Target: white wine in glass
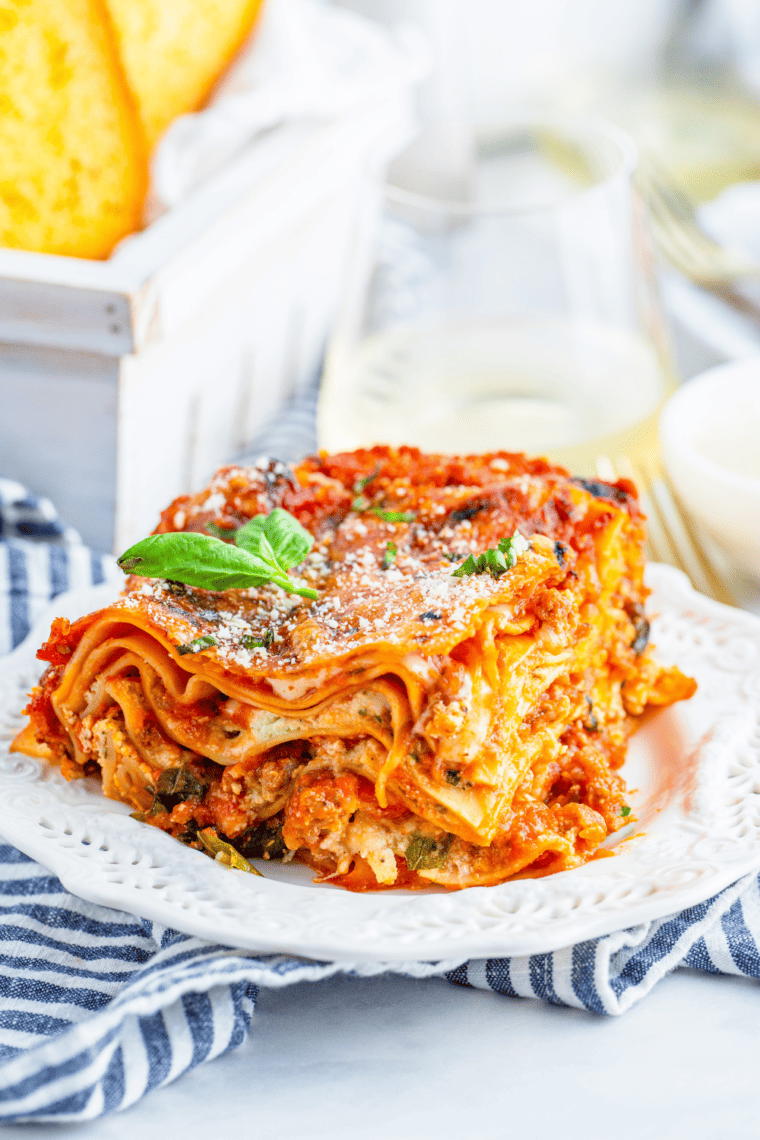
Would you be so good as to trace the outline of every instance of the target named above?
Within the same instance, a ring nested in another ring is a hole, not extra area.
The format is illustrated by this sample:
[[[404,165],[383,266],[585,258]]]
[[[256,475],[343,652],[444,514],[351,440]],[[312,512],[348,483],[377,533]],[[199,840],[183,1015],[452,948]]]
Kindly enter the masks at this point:
[[[412,444],[427,450],[466,452],[502,450],[544,454],[582,474],[593,474],[597,456],[638,453],[655,447],[657,413],[673,386],[643,211],[631,181],[636,152],[628,139],[614,128],[596,123],[574,129],[523,127],[485,149],[477,165],[470,201],[441,203],[392,186],[386,189],[379,253],[349,301],[330,345],[319,413],[320,445],[334,451],[379,443]]]

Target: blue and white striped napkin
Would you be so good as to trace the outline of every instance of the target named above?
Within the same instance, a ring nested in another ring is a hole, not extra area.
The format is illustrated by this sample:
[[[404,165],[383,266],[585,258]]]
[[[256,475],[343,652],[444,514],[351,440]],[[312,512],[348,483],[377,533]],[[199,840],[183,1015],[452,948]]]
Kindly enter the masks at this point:
[[[399,972],[400,967],[379,963],[349,970],[339,964],[229,949],[72,897],[52,874],[0,840],[0,1122],[88,1120],[128,1106],[187,1071],[241,1044],[249,1031],[258,988],[320,979],[340,971],[358,975]],[[460,964],[425,962],[403,967],[405,973],[420,977],[441,975],[452,983],[614,1016],[625,1012],[674,967],[760,978],[760,876],[751,874],[704,903],[673,916],[550,953],[520,958],[477,960]],[[60,521],[51,506],[8,480],[0,480],[0,652],[19,642],[39,610],[50,598],[70,587],[99,582],[119,574],[111,557],[90,553]],[[292,459],[313,449],[313,398],[299,398],[278,421],[278,430],[252,447],[252,456],[265,452]]]
[[[40,614],[51,599],[68,590],[124,579],[113,558],[92,551],[83,545],[77,532],[63,523],[49,499],[31,495],[20,483],[0,477],[0,654],[7,653],[24,639]]]

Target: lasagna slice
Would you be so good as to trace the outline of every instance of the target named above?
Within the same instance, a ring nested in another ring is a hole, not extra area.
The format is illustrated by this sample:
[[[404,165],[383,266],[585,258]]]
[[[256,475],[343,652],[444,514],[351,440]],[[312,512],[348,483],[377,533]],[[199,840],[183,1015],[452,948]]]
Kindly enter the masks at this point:
[[[157,532],[196,531],[228,539],[246,521],[279,507],[291,513],[315,539],[298,575],[319,597],[309,601],[272,584],[217,593],[158,579],[132,578],[117,602],[72,624],[59,618],[39,656],[50,664],[28,706],[29,723],[14,747],[60,764],[66,777],[98,776],[106,795],[132,805],[144,820],[194,847],[208,848],[208,836],[246,858],[301,859],[332,883],[354,890],[439,885],[454,889],[567,870],[585,862],[630,813],[620,775],[628,738],[647,706],[664,706],[693,694],[695,683],[653,657],[644,609],[644,523],[633,484],[578,480],[546,461],[507,453],[457,457],[378,447],[346,454],[312,456],[293,468],[276,463],[222,469],[202,493],[176,500],[163,515]],[[525,541],[515,564],[506,570],[481,556],[518,532]]]

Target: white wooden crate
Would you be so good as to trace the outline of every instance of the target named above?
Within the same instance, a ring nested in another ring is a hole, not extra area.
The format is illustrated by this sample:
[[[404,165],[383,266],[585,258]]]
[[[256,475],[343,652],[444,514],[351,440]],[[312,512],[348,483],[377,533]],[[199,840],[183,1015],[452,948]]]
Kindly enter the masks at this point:
[[[408,109],[401,98],[397,107],[378,103],[333,123],[292,125],[273,132],[142,233],[130,239],[105,263],[0,249],[0,472],[53,499],[64,518],[95,548],[119,552],[154,528],[160,510],[178,494],[198,490],[220,464],[235,457],[285,397],[314,376],[343,286],[345,269],[358,224],[367,225],[366,178],[368,166],[382,167],[403,136]]]

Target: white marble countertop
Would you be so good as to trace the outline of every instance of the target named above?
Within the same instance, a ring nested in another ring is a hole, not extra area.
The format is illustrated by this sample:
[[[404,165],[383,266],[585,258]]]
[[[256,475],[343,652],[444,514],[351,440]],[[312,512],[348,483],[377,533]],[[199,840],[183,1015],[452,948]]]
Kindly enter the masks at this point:
[[[679,970],[662,981],[649,996],[619,1019],[456,987],[437,979],[421,981],[402,978],[336,979],[261,993],[251,1035],[243,1047],[194,1071],[123,1113],[84,1125],[62,1125],[44,1132],[64,1140],[183,1140],[233,1135],[311,1140],[454,1140],[504,1140],[515,1135],[537,1140],[594,1140],[605,1135],[620,1140],[710,1140],[757,1136],[757,1059],[760,1040],[760,991],[753,981]],[[3,1140],[34,1140],[46,1126],[20,1125],[3,1128]]]
[[[471,1140],[505,1140],[513,1135],[538,1140],[595,1140],[602,1135],[621,1140],[722,1140],[726,1138],[758,1135],[758,1055],[760,1043],[760,991],[755,981],[677,970],[620,1019],[457,987],[438,979],[422,981],[398,977],[330,980],[261,992],[249,1039],[241,1048],[182,1077],[125,1112],[86,1124],[55,1126],[59,1140],[189,1140],[216,1140],[224,1134],[294,1140]],[[719,362],[689,339],[677,338],[683,376]],[[3,1140],[32,1140],[51,1126],[19,1125],[2,1128]],[[760,613],[760,605],[748,597],[746,605]]]

